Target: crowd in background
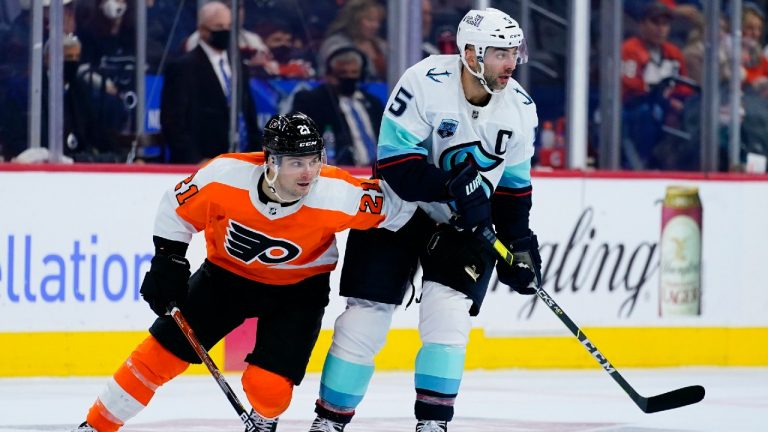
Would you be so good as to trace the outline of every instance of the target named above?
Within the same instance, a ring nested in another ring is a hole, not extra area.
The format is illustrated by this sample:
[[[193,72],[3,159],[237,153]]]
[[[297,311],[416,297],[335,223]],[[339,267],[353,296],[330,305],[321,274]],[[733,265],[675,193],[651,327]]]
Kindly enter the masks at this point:
[[[695,170],[699,167],[699,139],[701,131],[701,85],[703,81],[705,46],[704,17],[702,5],[697,1],[667,1],[653,2],[627,2],[626,10],[631,24],[627,26],[628,34],[622,46],[622,95],[623,109],[622,164],[623,168],[640,169]],[[721,113],[720,120],[720,170],[728,170],[729,83],[732,75],[736,73],[742,82],[741,115],[741,153],[768,154],[768,52],[765,43],[765,20],[766,2],[743,2],[741,69],[732,71],[733,50],[730,35],[728,9],[724,9],[720,23],[718,49],[713,54],[718,60]]]
[[[259,149],[259,120],[278,111],[308,110],[331,144],[332,161],[346,165],[368,166],[374,158],[377,135],[386,94],[387,47],[386,2],[377,0],[240,0],[238,15],[241,26],[239,42],[244,77],[248,79],[237,124],[242,126],[238,150]],[[704,53],[704,16],[701,1],[669,0],[626,0],[622,54],[622,168],[634,169],[694,170],[698,169],[701,87]],[[137,144],[135,118],[136,16],[132,0],[64,0],[64,154],[75,162],[126,162]],[[180,137],[199,119],[217,118],[217,128],[228,123],[228,104],[233,90],[228,85],[230,71],[215,67],[213,58],[226,57],[226,49],[216,50],[215,45],[223,43],[225,28],[213,30],[205,26],[196,0],[147,0],[147,76],[163,78],[148,85],[149,97],[162,95],[159,130],[147,132],[152,138],[139,140],[149,148],[136,161],[183,163],[199,163],[231,148],[225,133],[194,145]],[[720,59],[723,153],[727,143],[728,81],[735,72],[743,79],[741,153],[768,154],[768,54],[765,35],[766,1],[744,2],[741,71],[731,71],[728,2],[723,2]],[[567,28],[544,14],[534,13],[526,35],[531,52],[529,90],[539,106],[540,119],[537,164],[556,168],[564,166],[565,134],[564,107],[567,55]],[[23,160],[29,143],[30,89],[30,0],[0,0],[0,149],[3,160]],[[455,32],[459,18],[475,4],[469,0],[422,0],[423,55],[456,53]],[[598,66],[599,23],[592,22],[590,105],[591,131],[597,130]],[[179,98],[186,88],[204,83],[214,88],[216,96],[200,97],[190,102]],[[47,146],[47,74],[43,72],[40,141]],[[540,0],[535,3],[555,16],[567,18],[567,2]],[[195,52],[211,70],[191,76],[189,59]],[[491,3],[518,18],[520,1],[502,0]],[[260,103],[264,87],[279,93],[274,107]],[[594,163],[599,145],[595,133],[590,133],[590,160]],[[48,0],[44,0],[44,40],[48,40]],[[197,112],[179,112],[182,104],[191,104]],[[599,2],[593,2],[592,17],[599,17]],[[291,82],[287,88],[274,83]],[[47,44],[43,62],[47,66]],[[169,82],[180,89],[167,88]]]

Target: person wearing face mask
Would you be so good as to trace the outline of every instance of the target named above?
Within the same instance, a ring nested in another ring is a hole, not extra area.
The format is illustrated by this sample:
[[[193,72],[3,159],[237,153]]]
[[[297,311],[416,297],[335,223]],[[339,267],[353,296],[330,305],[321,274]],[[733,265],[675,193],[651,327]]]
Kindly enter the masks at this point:
[[[0,35],[0,66],[2,78],[0,93],[0,150],[0,161],[12,159],[29,147],[29,134],[28,125],[30,102],[28,91],[30,84],[30,64],[29,49],[32,20],[31,8],[33,0],[19,0],[20,13],[12,20],[9,28]],[[63,30],[65,34],[72,34],[75,30],[75,6],[72,0],[63,0]],[[42,0],[43,12],[43,40],[49,40],[49,12],[50,0]],[[41,131],[43,137],[42,144],[47,146],[47,123],[43,121]],[[47,92],[47,75],[43,74],[43,78],[46,82],[42,90]],[[43,110],[48,109],[44,103]]]
[[[315,76],[315,71],[300,40],[294,34],[290,24],[282,20],[271,18],[259,22],[256,26],[256,30],[263,39],[271,54],[271,58],[257,73],[267,78],[278,76],[283,78],[296,79],[308,79]]]
[[[81,51],[81,44],[78,38],[71,33],[63,35],[63,142],[64,160],[68,162],[85,162],[120,163],[126,160],[128,149],[120,147],[118,143],[109,132],[109,123],[101,121],[101,113],[111,113],[107,118],[120,117],[114,113],[122,108],[122,103],[113,84],[107,81],[105,85],[109,92],[102,95],[99,91],[103,78],[80,61]],[[47,150],[48,141],[50,60],[49,55],[50,41],[43,46],[43,62],[44,70],[41,87],[41,119],[40,138],[41,148],[27,149],[16,155],[11,154],[4,157],[19,162],[37,163],[47,161],[49,157]],[[8,126],[17,125],[17,129],[23,129],[22,143],[26,146],[26,136],[29,110],[26,99],[21,103],[15,102],[5,107],[0,128],[9,131],[13,130]],[[18,85],[19,88],[26,89],[26,85]],[[14,131],[10,136],[19,136]]]
[[[135,19],[132,9],[126,0],[96,0],[92,4],[85,3],[79,4],[76,12],[77,28],[77,35],[82,43],[82,60],[95,68],[100,66],[106,58],[122,58],[135,56],[135,31],[134,27]]]
[[[243,61],[249,68],[253,74],[261,70],[265,70],[268,75],[274,75],[278,74],[277,64],[270,62],[271,55],[269,49],[259,34],[251,31],[244,28],[245,18],[245,13],[244,2],[241,0],[239,10],[239,21],[240,25],[238,41],[238,45],[240,49],[240,54]],[[183,51],[186,52],[192,51],[198,44],[200,39],[200,35],[199,31],[195,31],[187,37],[183,44]],[[224,0],[224,4],[230,8],[232,3],[228,0]]]
[[[161,128],[169,153],[169,162],[197,164],[229,151],[229,120],[232,71],[228,54],[231,20],[231,10],[222,2],[209,2],[200,9],[198,19],[199,44],[191,51],[168,63],[164,75],[164,83],[161,98]],[[247,84],[249,78],[246,67],[241,64],[239,93],[242,109],[237,124],[240,137],[239,151],[259,149],[259,133],[254,102]]]
[[[101,10],[106,17],[112,20],[117,20],[123,16],[127,9],[127,5],[125,0],[105,0],[101,3],[100,8]]]
[[[324,83],[314,89],[298,91],[294,96],[293,109],[306,113],[316,121],[320,130],[333,134],[335,141],[335,163],[339,165],[352,166],[371,166],[376,159],[377,142],[383,111],[383,105],[377,98],[360,87],[366,67],[366,56],[354,47],[343,47],[330,54],[327,60],[325,69],[327,73]]]

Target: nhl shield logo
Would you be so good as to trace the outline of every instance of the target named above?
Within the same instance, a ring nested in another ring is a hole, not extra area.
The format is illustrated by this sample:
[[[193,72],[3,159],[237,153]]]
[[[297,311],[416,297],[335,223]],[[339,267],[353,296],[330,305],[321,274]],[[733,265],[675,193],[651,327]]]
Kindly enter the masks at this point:
[[[438,128],[437,132],[440,137],[444,139],[450,137],[454,135],[458,125],[458,123],[456,120],[448,119],[443,119],[440,124]]]

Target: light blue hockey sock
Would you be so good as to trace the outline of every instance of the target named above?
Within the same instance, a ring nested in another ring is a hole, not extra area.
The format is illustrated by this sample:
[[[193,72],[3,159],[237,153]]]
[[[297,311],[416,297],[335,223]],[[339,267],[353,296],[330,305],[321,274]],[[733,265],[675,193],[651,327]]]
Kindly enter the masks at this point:
[[[458,393],[459,388],[463,373],[466,350],[466,346],[458,346],[438,344],[424,344],[417,355],[415,371],[415,384],[417,389],[423,389],[438,393],[449,395],[454,395]]]
[[[354,363],[344,360],[329,353],[326,358],[323,368],[321,379],[320,392],[320,396],[322,400],[336,407],[347,409],[354,409],[362,400],[374,371],[374,366]]]
[[[437,344],[424,344],[418,354],[416,361],[415,381],[416,393],[416,399],[414,407],[416,418],[420,420],[430,420],[451,421],[454,413],[454,405],[459,389],[463,372],[466,347]]]

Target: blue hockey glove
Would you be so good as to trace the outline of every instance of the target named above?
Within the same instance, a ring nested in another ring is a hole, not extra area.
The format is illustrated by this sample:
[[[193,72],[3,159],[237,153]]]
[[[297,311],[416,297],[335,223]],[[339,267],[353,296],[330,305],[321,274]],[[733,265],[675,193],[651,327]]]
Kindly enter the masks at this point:
[[[483,178],[473,165],[466,161],[454,167],[450,172],[451,178],[447,184],[447,188],[456,205],[458,216],[450,222],[463,230],[473,230],[477,227],[492,226],[491,211],[491,203],[483,187]]]
[[[498,261],[496,267],[499,281],[519,293],[525,295],[531,295],[537,293],[534,289],[528,286],[533,282],[540,283],[541,279],[541,258],[539,252],[539,246],[536,235],[531,232],[529,236],[512,241],[509,248],[514,258],[512,266],[502,260]]]
[[[181,303],[186,299],[188,288],[188,281],[190,277],[190,264],[184,257],[177,255],[155,255],[152,260],[150,269],[146,274],[141,286],[140,293],[153,311],[159,316],[164,316],[171,302]]]

